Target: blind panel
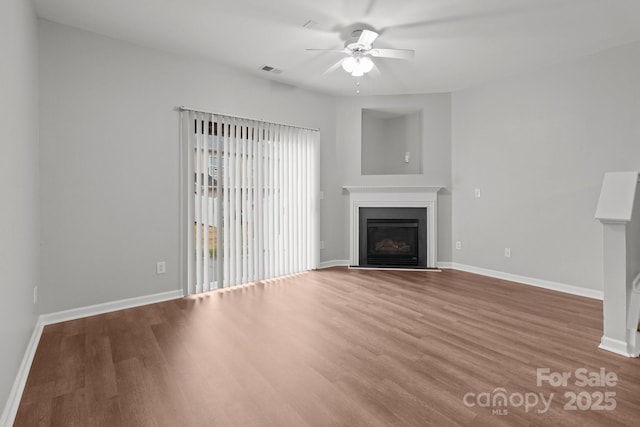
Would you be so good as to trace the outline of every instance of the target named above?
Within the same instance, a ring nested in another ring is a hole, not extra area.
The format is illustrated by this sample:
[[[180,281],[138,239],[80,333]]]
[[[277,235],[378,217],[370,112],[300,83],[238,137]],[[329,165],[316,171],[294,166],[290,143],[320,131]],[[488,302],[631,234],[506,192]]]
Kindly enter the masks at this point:
[[[199,131],[196,135],[194,159],[195,169],[195,197],[194,202],[195,222],[195,236],[196,242],[195,246],[196,280],[196,292],[202,292],[203,272],[201,251],[202,253],[202,210],[201,206],[202,200],[202,175],[201,164],[202,136]],[[199,114],[196,117],[196,129],[201,121],[203,115]]]
[[[192,156],[187,156],[188,188],[193,195],[186,210],[190,226],[186,241],[191,250],[187,257],[189,292],[194,293],[305,271],[317,267],[317,182],[316,171],[319,137],[319,132],[276,124],[212,114],[184,111],[182,124],[186,127],[185,138]]]
[[[223,286],[228,286],[230,282],[229,274],[231,254],[229,241],[230,233],[230,211],[229,207],[230,203],[229,178],[230,162],[230,137],[229,139],[230,126],[224,116],[221,121],[223,133],[223,138],[224,142],[222,155],[223,161],[222,203],[223,221]]]

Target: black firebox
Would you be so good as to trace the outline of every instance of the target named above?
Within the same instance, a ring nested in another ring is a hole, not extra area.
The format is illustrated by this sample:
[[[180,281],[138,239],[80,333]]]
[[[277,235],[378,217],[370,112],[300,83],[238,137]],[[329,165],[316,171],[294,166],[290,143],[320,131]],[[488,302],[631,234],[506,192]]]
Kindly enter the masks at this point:
[[[359,266],[364,267],[427,268],[427,238],[426,234],[427,212],[426,208],[360,208],[359,217]]]

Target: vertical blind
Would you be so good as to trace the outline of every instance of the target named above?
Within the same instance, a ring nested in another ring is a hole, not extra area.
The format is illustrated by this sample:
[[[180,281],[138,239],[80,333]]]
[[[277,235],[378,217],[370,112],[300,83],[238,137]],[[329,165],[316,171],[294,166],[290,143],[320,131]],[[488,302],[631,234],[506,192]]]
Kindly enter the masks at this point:
[[[319,143],[319,131],[291,126],[209,113],[185,110],[181,114],[183,180],[186,184],[183,200],[186,230],[186,277],[189,293],[196,293],[306,271],[317,267],[318,251],[318,194],[317,163]]]

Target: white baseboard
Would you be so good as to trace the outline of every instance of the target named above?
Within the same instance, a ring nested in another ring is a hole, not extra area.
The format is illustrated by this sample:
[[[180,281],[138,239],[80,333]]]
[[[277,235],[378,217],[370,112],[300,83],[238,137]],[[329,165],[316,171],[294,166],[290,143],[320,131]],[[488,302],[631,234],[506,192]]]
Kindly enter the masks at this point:
[[[47,325],[120,310],[176,299],[184,296],[182,290],[177,290],[116,301],[41,315],[38,318],[8,398],[0,420],[0,426],[8,427],[13,425],[28,376],[43,329]]]
[[[603,292],[599,291],[551,281],[524,276],[493,270],[452,262],[437,262],[438,269],[450,269],[463,271],[481,275],[515,282],[560,292],[589,298],[594,299],[603,300]],[[341,266],[350,266],[350,260],[332,260],[320,263],[319,269]]]
[[[601,291],[584,288],[566,284],[555,282],[508,273],[472,266],[456,263],[451,263],[451,268],[454,269],[491,277],[520,283],[542,288],[570,294],[594,299],[603,300],[603,292]]]
[[[636,357],[629,353],[627,347],[627,342],[619,340],[610,338],[603,336],[601,339],[601,343],[598,347],[601,349],[608,351],[627,357]]]
[[[48,314],[41,315],[40,318],[44,325],[52,324],[110,312],[161,302],[184,297],[183,290],[175,290],[166,292],[138,297],[100,304],[77,308]]]
[[[349,266],[351,261],[347,260],[331,260],[329,261],[320,262],[319,268],[317,269],[322,269],[341,266]]]
[[[15,380],[11,389],[0,420],[0,426],[9,427],[13,425],[28,376],[42,332],[44,326],[38,318],[17,373]]]

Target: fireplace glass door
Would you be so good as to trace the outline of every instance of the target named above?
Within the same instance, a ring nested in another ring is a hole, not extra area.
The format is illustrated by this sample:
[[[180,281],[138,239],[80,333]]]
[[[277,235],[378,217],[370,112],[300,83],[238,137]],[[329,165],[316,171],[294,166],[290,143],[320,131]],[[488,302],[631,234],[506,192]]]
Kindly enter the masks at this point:
[[[414,266],[418,265],[419,258],[418,247],[418,239],[419,221],[412,219],[367,219],[367,264],[372,266],[376,265],[381,266]]]

